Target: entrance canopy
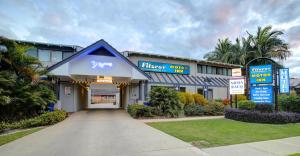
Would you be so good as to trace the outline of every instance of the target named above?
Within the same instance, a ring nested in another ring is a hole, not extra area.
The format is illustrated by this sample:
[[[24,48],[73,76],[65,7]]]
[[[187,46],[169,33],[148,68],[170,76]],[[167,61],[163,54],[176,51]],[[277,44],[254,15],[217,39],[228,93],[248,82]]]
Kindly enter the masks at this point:
[[[95,82],[100,81],[108,81],[112,79],[112,81],[121,81],[144,80],[148,80],[150,77],[129,60],[121,54],[115,49],[105,41],[102,39],[89,46],[74,54],[68,58],[48,68],[48,70],[52,75],[62,77],[69,77],[74,80],[83,81]]]

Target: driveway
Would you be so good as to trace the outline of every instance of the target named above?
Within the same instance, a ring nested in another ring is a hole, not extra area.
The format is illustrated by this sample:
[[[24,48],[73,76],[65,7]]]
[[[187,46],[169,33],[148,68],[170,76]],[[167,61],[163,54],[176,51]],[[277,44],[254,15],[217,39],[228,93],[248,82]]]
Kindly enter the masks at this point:
[[[7,144],[0,146],[0,155],[3,156],[97,156],[167,156],[193,156],[206,155],[201,150],[193,146],[178,139],[168,135],[147,125],[140,121],[133,119],[123,110],[91,110],[89,111],[81,111],[73,114],[64,121],[22,138]]]

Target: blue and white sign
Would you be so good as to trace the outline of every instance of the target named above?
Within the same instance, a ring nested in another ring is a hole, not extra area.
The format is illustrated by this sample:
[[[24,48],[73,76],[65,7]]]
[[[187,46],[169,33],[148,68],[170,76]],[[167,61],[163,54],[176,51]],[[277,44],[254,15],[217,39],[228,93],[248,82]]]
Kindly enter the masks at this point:
[[[250,89],[250,95],[251,101],[252,101],[258,104],[273,104],[273,86],[252,86]]]
[[[164,63],[148,61],[138,61],[138,66],[141,70],[145,71],[160,72],[176,74],[189,74],[190,72],[190,67],[187,65],[174,64]]]
[[[266,84],[271,83],[273,82],[272,73],[272,65],[262,65],[258,66],[250,66],[250,84]]]
[[[289,93],[290,89],[289,74],[289,69],[287,68],[281,68],[283,69],[279,69],[279,83],[280,93]]]

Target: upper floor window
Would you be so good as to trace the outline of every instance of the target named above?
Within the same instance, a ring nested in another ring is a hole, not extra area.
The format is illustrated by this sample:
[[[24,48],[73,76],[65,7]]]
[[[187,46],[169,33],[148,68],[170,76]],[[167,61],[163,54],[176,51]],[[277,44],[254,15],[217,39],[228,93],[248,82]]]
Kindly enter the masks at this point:
[[[54,62],[58,62],[62,61],[62,56],[63,58],[62,53],[61,51],[52,51],[51,61]]]
[[[74,53],[71,52],[64,52],[63,55],[63,59],[65,59],[69,57]]]
[[[33,57],[37,57],[38,56],[38,52],[36,48],[31,48],[27,50],[26,54]]]
[[[49,50],[38,50],[39,54],[38,55],[39,60],[43,62],[50,62],[51,60],[51,51]]]
[[[231,69],[229,69],[222,67],[218,67],[212,66],[202,65],[198,64],[197,67],[197,71],[198,73],[209,74],[223,75],[227,76],[231,76]]]

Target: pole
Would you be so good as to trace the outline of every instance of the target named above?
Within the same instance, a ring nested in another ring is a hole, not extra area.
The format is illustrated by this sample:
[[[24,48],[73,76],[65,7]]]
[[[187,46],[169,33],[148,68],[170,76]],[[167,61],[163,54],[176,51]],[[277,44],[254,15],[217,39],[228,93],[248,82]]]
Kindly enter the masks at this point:
[[[278,112],[278,93],[277,78],[278,74],[277,73],[277,68],[275,64],[274,67],[275,75],[274,73],[275,77],[275,86],[274,90],[275,98],[275,111]]]
[[[230,95],[230,104],[231,108],[233,108],[232,105],[232,95]]]
[[[235,107],[237,110],[238,105],[237,107],[237,94],[235,94]]]

